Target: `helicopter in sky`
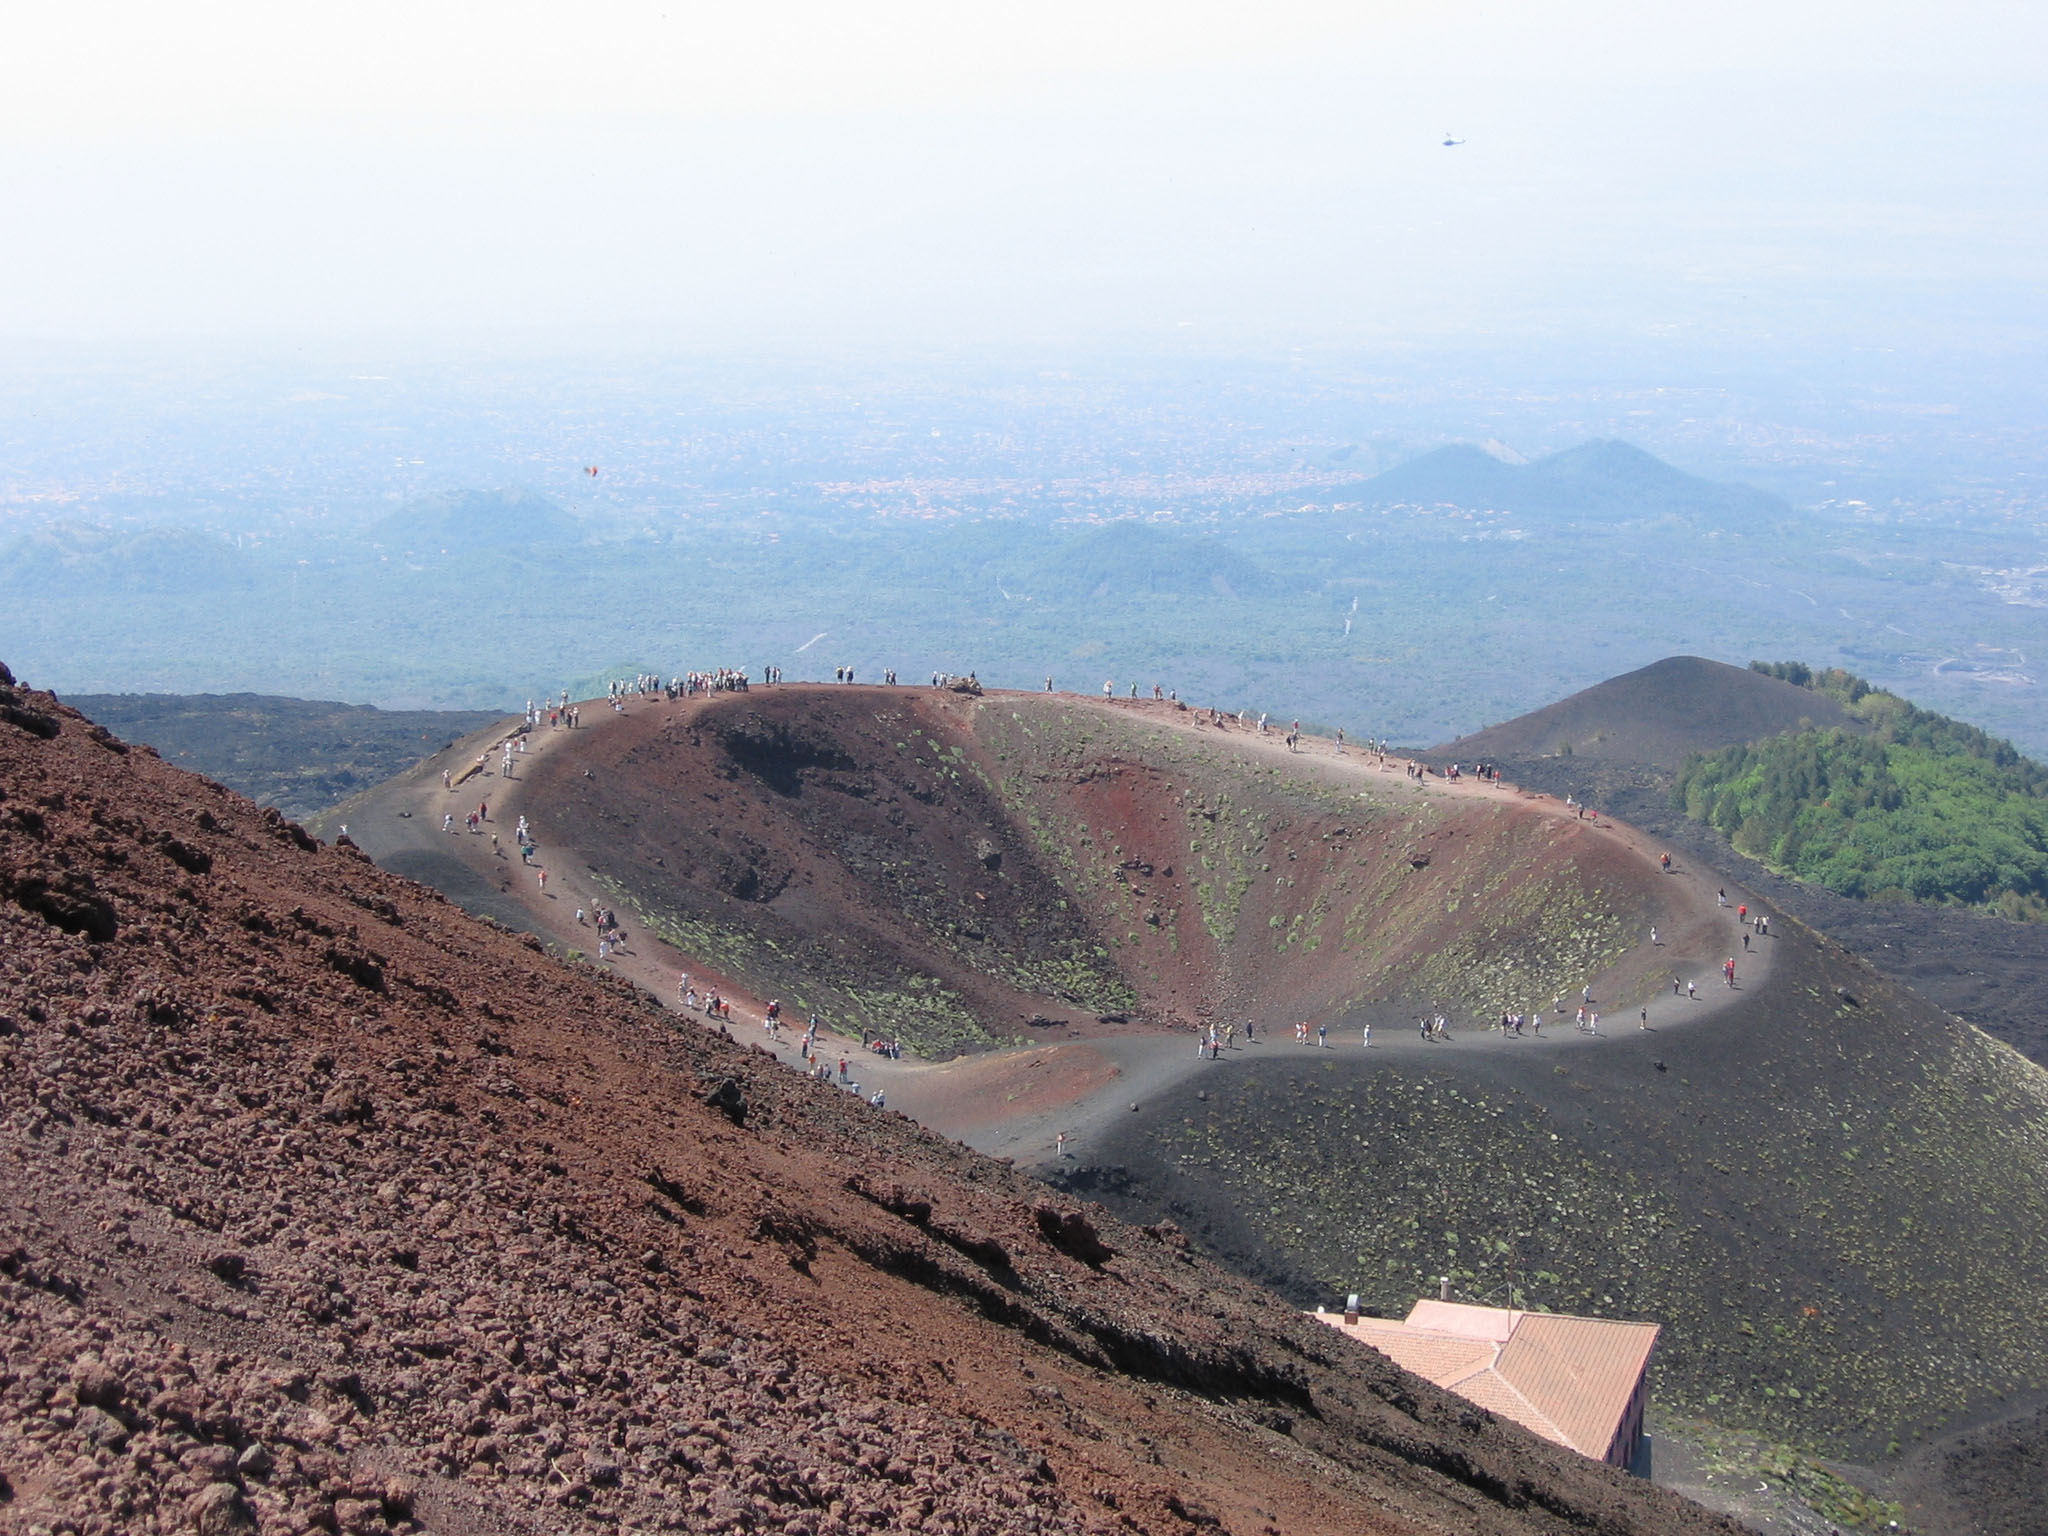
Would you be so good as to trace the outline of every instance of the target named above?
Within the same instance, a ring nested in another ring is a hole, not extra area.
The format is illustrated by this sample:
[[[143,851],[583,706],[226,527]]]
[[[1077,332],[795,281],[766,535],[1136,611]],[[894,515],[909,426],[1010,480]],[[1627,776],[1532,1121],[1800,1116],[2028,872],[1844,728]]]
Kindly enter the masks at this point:
[[[1442,147],[1456,147],[1466,143],[1465,139],[1453,137],[1448,131],[1442,142]]]

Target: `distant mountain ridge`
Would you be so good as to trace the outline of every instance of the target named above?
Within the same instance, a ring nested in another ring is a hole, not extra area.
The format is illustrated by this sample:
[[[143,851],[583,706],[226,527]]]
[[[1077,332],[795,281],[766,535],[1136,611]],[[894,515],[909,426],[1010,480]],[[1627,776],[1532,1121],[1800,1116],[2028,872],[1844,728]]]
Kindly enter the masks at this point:
[[[1454,506],[1467,510],[1494,510],[1550,521],[1588,520],[1605,523],[1674,519],[1702,526],[1744,531],[1769,527],[1790,514],[1789,504],[1765,491],[1693,476],[1624,441],[1594,440],[1526,464],[1511,464],[1472,444],[1452,444],[1391,468],[1366,483],[1365,490],[1370,505]]]

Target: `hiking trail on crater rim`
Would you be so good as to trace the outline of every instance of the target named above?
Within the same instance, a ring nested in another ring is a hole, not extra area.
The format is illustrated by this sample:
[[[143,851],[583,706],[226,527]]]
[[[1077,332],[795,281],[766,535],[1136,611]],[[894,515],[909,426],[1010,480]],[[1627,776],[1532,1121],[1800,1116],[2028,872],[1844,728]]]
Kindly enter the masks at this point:
[[[1399,1372],[1196,1255],[1171,1226],[1136,1227],[650,1003],[642,993],[453,904],[104,732],[0,671],[0,1531],[68,1525],[82,1532],[771,1530],[1092,1531],[1733,1531],[1728,1521],[1559,1451]]]

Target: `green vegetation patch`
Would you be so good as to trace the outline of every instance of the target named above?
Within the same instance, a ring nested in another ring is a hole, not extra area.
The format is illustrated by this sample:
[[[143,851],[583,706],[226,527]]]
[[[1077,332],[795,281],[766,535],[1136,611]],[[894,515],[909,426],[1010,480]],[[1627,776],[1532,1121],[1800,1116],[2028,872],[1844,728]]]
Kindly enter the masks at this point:
[[[1965,904],[2036,921],[2048,916],[2048,769],[1980,730],[1926,710],[1838,669],[1816,673],[1798,663],[1753,664],[1757,670],[1833,695],[1870,728],[1867,734],[1840,728],[1792,733],[1687,759],[1673,789],[1673,804],[1726,834],[1738,849],[1787,874],[1851,897]]]

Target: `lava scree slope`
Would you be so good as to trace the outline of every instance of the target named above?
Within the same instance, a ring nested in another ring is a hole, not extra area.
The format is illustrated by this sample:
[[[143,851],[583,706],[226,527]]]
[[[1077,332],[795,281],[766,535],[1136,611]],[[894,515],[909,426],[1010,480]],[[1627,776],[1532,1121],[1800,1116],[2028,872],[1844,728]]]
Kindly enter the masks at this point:
[[[1813,726],[1863,732],[1869,727],[1830,697],[1763,674],[1695,656],[1670,657],[1595,685],[1545,707],[1431,749],[1431,760],[1468,762],[1562,754],[1580,758],[1613,759],[1676,768],[1687,755]]]
[[[1561,1453],[1398,1371],[1192,1254],[1171,1228],[1136,1229],[721,1037],[680,1025],[629,989],[468,917],[438,897],[105,733],[0,675],[0,1530],[267,1532],[927,1529],[933,1531],[1733,1531],[1694,1506]]]

